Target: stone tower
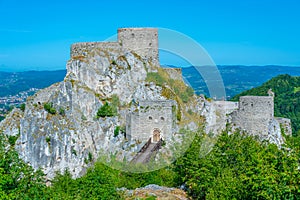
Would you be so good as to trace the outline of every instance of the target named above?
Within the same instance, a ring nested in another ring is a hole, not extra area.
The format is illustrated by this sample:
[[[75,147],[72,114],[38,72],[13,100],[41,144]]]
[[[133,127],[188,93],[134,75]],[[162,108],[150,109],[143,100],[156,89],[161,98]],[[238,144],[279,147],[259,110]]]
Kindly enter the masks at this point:
[[[106,50],[107,51],[114,50],[125,51],[132,51],[141,57],[151,62],[155,65],[159,66],[158,42],[158,29],[154,28],[118,28],[118,41],[112,42],[86,42],[76,43],[71,46],[71,57],[85,56],[94,49]]]
[[[157,142],[161,139],[165,140],[169,140],[172,136],[176,122],[174,112],[174,108],[176,108],[176,102],[172,100],[161,100],[157,101],[143,101],[139,102],[139,108],[129,113],[126,118],[126,137],[130,140],[138,140],[142,142],[146,142],[150,137],[152,142]]]
[[[269,130],[269,125],[274,119],[274,100],[273,96],[241,96],[239,102],[239,107],[237,111],[233,112],[232,117],[232,121],[234,125],[246,130],[250,133],[255,135],[260,133],[263,134],[267,134]]]
[[[154,28],[119,28],[118,31],[118,41],[122,47],[135,52],[142,57],[150,59],[155,65],[158,65],[159,61],[158,50],[158,29]]]

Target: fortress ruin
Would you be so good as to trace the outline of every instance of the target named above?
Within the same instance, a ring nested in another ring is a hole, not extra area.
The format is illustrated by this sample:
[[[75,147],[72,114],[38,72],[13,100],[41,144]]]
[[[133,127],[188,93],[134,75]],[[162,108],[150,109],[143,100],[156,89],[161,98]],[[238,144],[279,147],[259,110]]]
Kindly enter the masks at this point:
[[[173,108],[176,107],[176,102],[172,100],[160,100],[158,101],[140,101],[136,110],[128,112],[126,116],[126,137],[130,140],[134,140],[142,142],[147,142],[151,137],[151,142],[155,143],[162,139],[170,138],[172,134],[176,121]],[[131,52],[144,59],[156,66],[159,66],[158,37],[158,29],[154,28],[118,28],[118,39],[114,42],[90,42],[76,43],[71,46],[71,58],[85,56],[94,49],[106,50],[107,52],[111,51],[115,51],[123,53],[126,52]],[[170,78],[183,81],[182,76],[181,69],[173,68],[166,68],[166,72],[170,75]]]
[[[276,129],[280,131],[281,127],[285,130],[285,134],[291,135],[291,123],[289,119],[283,118],[278,118],[274,117],[274,95],[273,93],[268,96],[241,96],[239,100],[239,104],[238,109],[234,111],[231,115],[232,122],[234,126],[246,131],[252,135],[267,135],[271,132],[275,131]]]
[[[267,135],[271,132],[282,128],[283,127],[287,135],[291,134],[290,121],[289,119],[274,117],[274,94],[269,90],[269,96],[246,96],[240,97],[237,108],[235,103],[224,115],[224,119],[230,116],[230,122],[236,127],[246,131],[253,135]],[[174,119],[173,106],[176,106],[176,102],[167,100],[165,101],[140,101],[137,111],[129,112],[126,117],[126,135],[129,140],[137,140],[145,143],[150,137],[152,142],[156,142],[161,139],[166,138],[171,135],[174,127]],[[159,66],[158,39],[158,29],[154,28],[120,28],[118,31],[118,39],[114,42],[90,42],[76,43],[71,46],[71,57],[74,58],[86,55],[94,49],[110,51],[131,52],[144,59],[156,66]],[[182,77],[181,69],[167,68],[165,70],[173,80],[183,80]],[[223,107],[227,107],[233,102],[226,102]],[[212,123],[219,127],[217,119]],[[217,106],[222,106],[216,103]],[[218,109],[216,110],[222,110],[222,108]]]
[[[145,59],[153,63],[154,65],[159,66],[158,40],[158,29],[154,28],[118,28],[118,40],[115,42],[88,42],[76,43],[71,46],[71,58],[73,57],[84,56],[93,49],[95,48],[109,50],[123,50],[132,51],[140,56]]]
[[[166,140],[171,136],[174,129],[176,120],[175,119],[176,102],[172,100],[161,100],[159,101],[141,101],[137,109],[129,113],[126,118],[127,119],[126,128],[126,135],[129,140],[146,141],[150,138],[153,143],[157,142],[161,139]]]

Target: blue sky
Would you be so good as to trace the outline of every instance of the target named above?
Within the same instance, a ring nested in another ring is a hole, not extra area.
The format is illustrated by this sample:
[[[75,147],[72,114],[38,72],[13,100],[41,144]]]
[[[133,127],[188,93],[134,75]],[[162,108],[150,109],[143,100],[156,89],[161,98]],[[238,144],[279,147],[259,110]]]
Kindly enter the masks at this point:
[[[38,1],[0,0],[0,70],[9,68],[10,70],[29,69],[41,70],[46,69],[64,69],[66,62],[69,58],[69,48],[72,43],[86,41],[102,41],[116,33],[118,27],[162,27],[178,31],[192,38],[203,46],[217,65],[241,64],[246,65],[265,65],[274,64],[279,65],[300,66],[300,11],[300,4],[298,0],[197,0],[192,1],[170,0],[160,1],[156,0],[146,1],[135,1],[131,0],[123,1],[96,0],[74,1],[60,1],[56,0],[48,1]],[[161,59],[162,64],[177,64],[174,59],[174,63],[165,63],[173,61]]]

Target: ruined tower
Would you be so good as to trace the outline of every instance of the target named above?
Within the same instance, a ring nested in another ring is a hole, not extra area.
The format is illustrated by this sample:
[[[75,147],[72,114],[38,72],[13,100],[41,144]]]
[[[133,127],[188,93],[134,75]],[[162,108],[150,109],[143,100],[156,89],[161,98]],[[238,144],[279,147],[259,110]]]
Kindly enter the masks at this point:
[[[150,59],[152,63],[158,65],[159,61],[158,50],[158,29],[154,28],[122,28],[118,29],[118,41],[122,47],[127,49],[133,51],[142,57]]]
[[[273,96],[241,96],[239,102],[239,107],[237,111],[233,112],[232,116],[232,120],[233,124],[253,134],[259,134],[257,133],[267,134],[269,129],[269,124],[273,121],[274,117],[274,100]]]
[[[118,28],[118,41],[112,42],[86,42],[76,43],[71,46],[71,58],[79,56],[85,56],[94,49],[107,50],[117,50],[126,52],[127,51],[131,51],[135,53],[141,57],[141,58],[146,59],[156,66],[159,66],[158,42],[158,29],[154,28]]]

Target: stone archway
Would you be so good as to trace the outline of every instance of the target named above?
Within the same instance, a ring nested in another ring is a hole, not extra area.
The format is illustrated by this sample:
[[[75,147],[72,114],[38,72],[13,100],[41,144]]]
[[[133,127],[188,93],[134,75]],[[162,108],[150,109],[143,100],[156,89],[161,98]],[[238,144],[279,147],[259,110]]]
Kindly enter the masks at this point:
[[[159,142],[161,136],[161,132],[160,129],[156,128],[153,130],[152,142],[157,143],[155,142]]]

